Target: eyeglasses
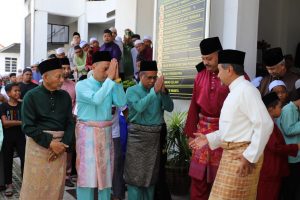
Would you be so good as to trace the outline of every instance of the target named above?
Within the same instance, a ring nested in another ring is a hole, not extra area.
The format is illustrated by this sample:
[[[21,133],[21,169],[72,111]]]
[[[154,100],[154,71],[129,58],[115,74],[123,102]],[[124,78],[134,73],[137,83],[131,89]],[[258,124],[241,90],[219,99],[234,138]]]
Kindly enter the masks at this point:
[[[159,77],[157,76],[149,76],[145,75],[148,80],[153,80],[151,79],[155,80]]]
[[[77,54],[81,53],[81,51],[75,51],[75,54]]]

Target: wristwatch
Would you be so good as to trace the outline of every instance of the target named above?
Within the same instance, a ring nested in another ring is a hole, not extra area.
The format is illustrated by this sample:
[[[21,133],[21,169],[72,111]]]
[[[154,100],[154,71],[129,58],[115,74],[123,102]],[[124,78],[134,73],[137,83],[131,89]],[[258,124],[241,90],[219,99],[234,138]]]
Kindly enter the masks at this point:
[[[116,83],[121,83],[122,81],[122,79],[120,78],[118,78],[114,80]]]

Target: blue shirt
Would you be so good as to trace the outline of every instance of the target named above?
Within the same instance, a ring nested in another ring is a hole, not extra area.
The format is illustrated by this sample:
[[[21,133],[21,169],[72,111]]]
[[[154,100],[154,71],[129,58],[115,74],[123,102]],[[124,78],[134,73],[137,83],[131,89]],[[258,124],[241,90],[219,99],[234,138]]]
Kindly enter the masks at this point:
[[[160,125],[164,122],[163,118],[164,110],[170,112],[173,110],[174,106],[173,102],[169,94],[163,93],[162,92],[156,93],[152,87],[149,91],[143,86],[141,82],[140,83],[127,89],[126,96],[129,110],[129,114],[128,118],[131,123],[143,125]]]
[[[296,144],[300,143],[300,113],[298,107],[292,102],[288,103],[290,104],[285,105],[282,109],[281,115],[280,116],[277,120],[276,122],[278,126],[283,134],[286,144]],[[300,162],[300,151],[298,151],[298,153],[297,157],[292,157],[290,155],[288,159],[289,163],[295,163]]]
[[[118,84],[110,79],[108,77],[104,82],[100,82],[96,80],[91,76],[90,78],[80,81],[76,85],[76,93],[77,113],[78,119],[84,121],[107,121],[112,120],[112,105],[119,107],[124,106],[126,103],[125,93],[123,89],[122,84]]]

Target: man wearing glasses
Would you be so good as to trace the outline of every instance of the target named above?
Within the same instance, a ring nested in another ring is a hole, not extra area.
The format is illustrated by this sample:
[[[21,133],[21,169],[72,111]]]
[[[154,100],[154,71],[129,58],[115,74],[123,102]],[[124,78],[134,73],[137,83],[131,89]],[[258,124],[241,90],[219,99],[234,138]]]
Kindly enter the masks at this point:
[[[128,119],[129,123],[128,130],[128,136],[126,158],[125,162],[124,177],[125,181],[128,185],[128,199],[134,200],[145,199],[154,199],[154,186],[157,181],[159,172],[160,138],[160,133],[164,122],[163,117],[164,110],[171,112],[175,106],[164,84],[164,76],[157,77],[157,66],[156,61],[142,61],[140,69],[140,83],[127,89],[126,97],[129,110],[129,114]]]

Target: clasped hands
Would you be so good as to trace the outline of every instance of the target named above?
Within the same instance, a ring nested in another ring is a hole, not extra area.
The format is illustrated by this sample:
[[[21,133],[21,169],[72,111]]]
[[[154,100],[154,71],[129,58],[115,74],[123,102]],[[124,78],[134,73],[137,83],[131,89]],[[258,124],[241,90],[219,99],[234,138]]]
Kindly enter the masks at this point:
[[[69,146],[59,141],[53,140],[52,140],[49,146],[49,154],[48,161],[50,162],[56,160],[60,155],[64,153]]]
[[[117,59],[113,58],[110,63],[109,68],[107,70],[107,77],[111,79],[112,80],[118,79],[119,77],[119,70],[118,63]]]
[[[163,75],[159,77],[158,77],[156,81],[154,86],[154,90],[156,93],[161,92],[166,93],[166,90],[164,82],[164,77]]]

